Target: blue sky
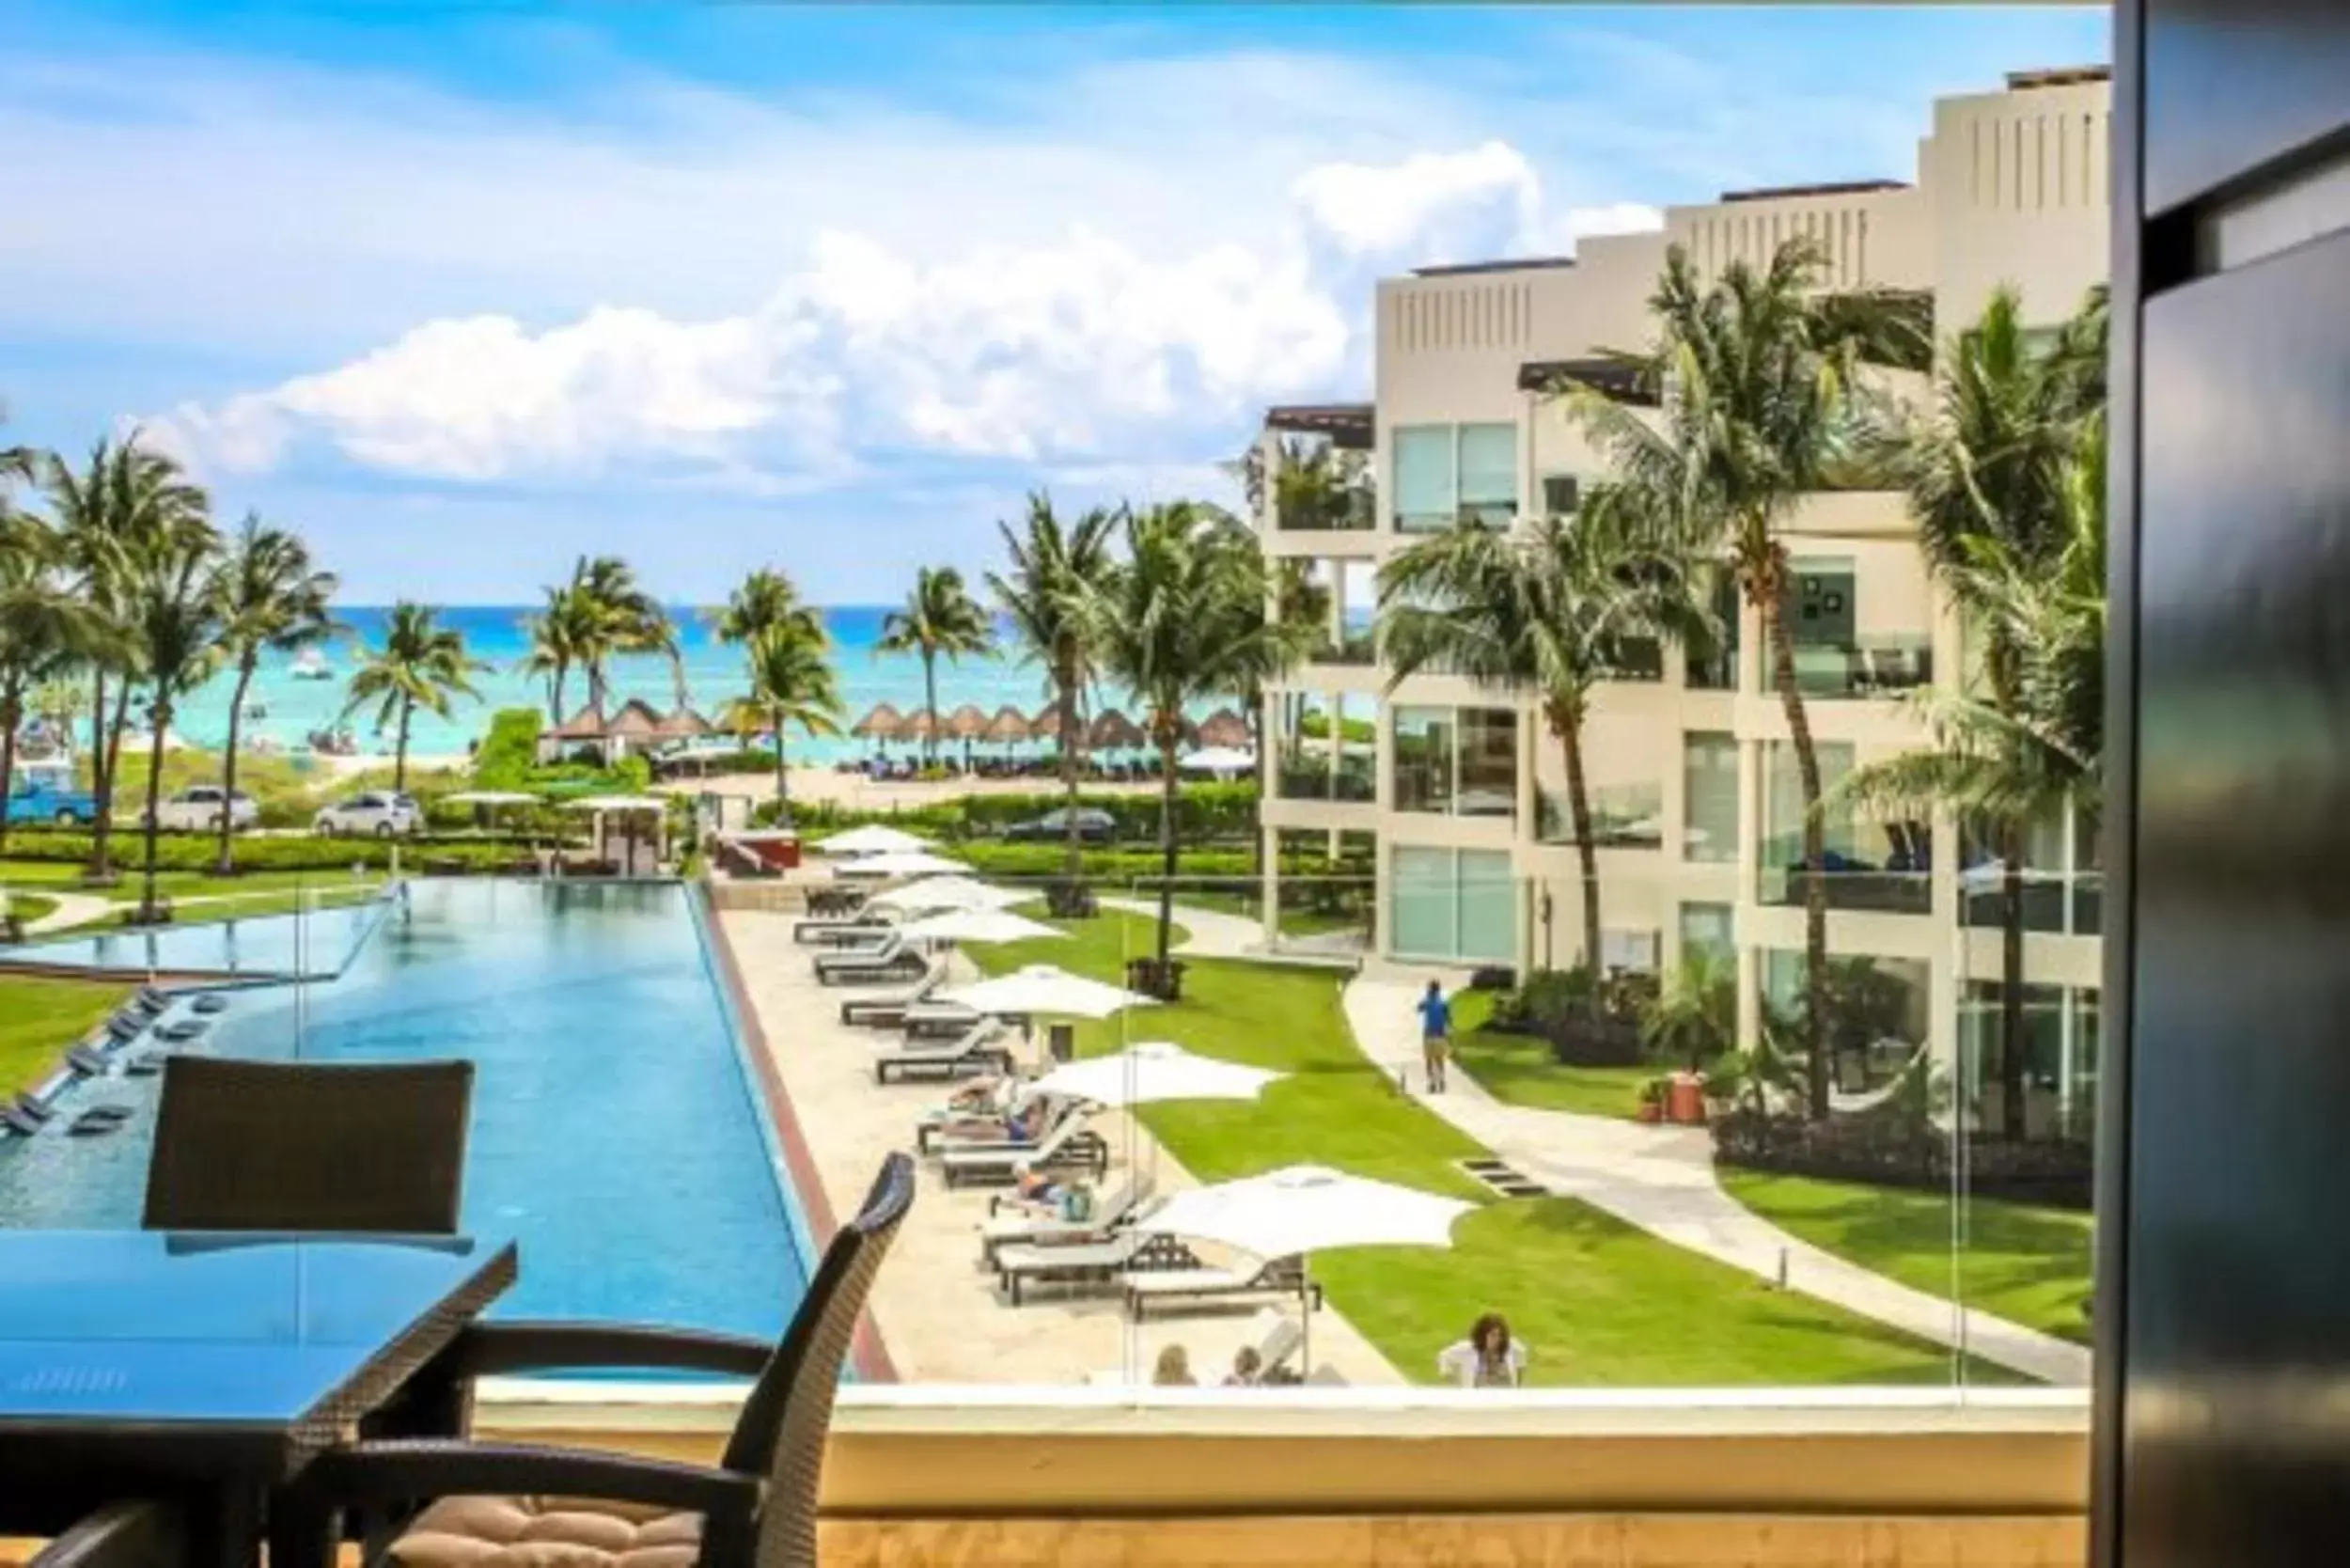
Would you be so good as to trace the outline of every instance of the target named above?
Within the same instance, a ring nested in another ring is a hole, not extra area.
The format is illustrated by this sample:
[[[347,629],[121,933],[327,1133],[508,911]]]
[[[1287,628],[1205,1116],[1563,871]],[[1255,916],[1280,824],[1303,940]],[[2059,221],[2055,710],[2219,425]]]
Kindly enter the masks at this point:
[[[521,601],[582,550],[620,552],[674,598],[710,599],[753,564],[780,563],[831,603],[893,598],[918,560],[981,566],[1028,488],[1072,502],[1214,492],[1263,402],[1362,395],[1370,280],[1426,261],[1571,250],[1575,235],[1653,223],[1656,209],[1740,185],[1908,174],[1932,96],[1994,87],[2005,69],[2103,59],[2104,9],[1349,7],[849,7],[418,0],[347,5],[9,0],[0,93],[0,385],[10,438],[71,449],[133,421],[189,457],[229,514],[252,507],[309,532],[356,600]]]

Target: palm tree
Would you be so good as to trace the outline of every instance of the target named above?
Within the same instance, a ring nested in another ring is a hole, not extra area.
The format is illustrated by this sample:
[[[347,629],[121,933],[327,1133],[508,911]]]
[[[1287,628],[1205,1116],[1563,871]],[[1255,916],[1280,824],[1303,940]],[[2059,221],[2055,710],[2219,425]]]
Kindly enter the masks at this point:
[[[1589,387],[1570,391],[1573,411],[1646,509],[1674,521],[1693,549],[1726,557],[1743,597],[1762,619],[1771,677],[1788,726],[1802,797],[1806,977],[1804,1024],[1810,1115],[1824,1120],[1829,1111],[1825,974],[1827,894],[1818,752],[1796,670],[1793,635],[1783,611],[1793,576],[1781,525],[1803,497],[1851,473],[1854,375],[1865,357],[1893,343],[1892,360],[1914,363],[1907,329],[1885,318],[1915,314],[1888,296],[1832,297],[1816,290],[1825,260],[1816,243],[1798,238],[1779,246],[1763,270],[1734,261],[1710,285],[1702,284],[1684,248],[1674,245],[1649,306],[1660,323],[1655,350],[1632,358],[1662,400],[1661,416],[1625,406]]]
[[[1179,861],[1177,759],[1186,710],[1193,702],[1233,690],[1244,669],[1274,658],[1265,643],[1288,635],[1265,611],[1269,584],[1263,557],[1250,531],[1226,513],[1199,503],[1176,502],[1128,514],[1123,527],[1127,557],[1108,571],[1089,609],[1100,670],[1130,690],[1144,711],[1146,730],[1163,764],[1160,829],[1162,866],[1154,980],[1163,989],[1170,984],[1173,882]]]
[[[88,659],[92,680],[91,734],[94,829],[88,877],[97,882],[111,878],[110,838],[120,742],[128,723],[133,685],[138,678],[133,639],[125,633],[133,557],[143,541],[151,542],[186,519],[205,517],[209,502],[170,459],[140,445],[136,432],[119,442],[101,439],[79,473],[53,456],[47,462],[47,483],[53,510],[64,537],[69,564],[86,604],[118,634],[104,639]],[[110,675],[117,683],[111,712],[106,698]]]
[[[588,676],[590,707],[601,721],[607,691],[607,662],[612,656],[630,653],[660,654],[670,664],[676,706],[685,706],[688,696],[681,651],[674,623],[657,599],[639,586],[631,568],[617,557],[582,557],[576,562],[571,587],[577,601],[580,638],[579,661]]]
[[[1059,771],[1066,806],[1065,881],[1073,891],[1083,881],[1082,824],[1076,808],[1079,790],[1081,702],[1095,672],[1095,649],[1089,605],[1104,586],[1112,562],[1110,544],[1120,521],[1117,511],[1095,507],[1064,525],[1044,493],[1030,494],[1025,534],[997,522],[1010,563],[1008,572],[987,573],[987,584],[1030,661],[1042,665],[1058,717]]]
[[[55,529],[34,517],[8,510],[0,493],[0,848],[5,848],[8,827],[6,805],[12,792],[17,731],[27,712],[27,697],[74,657],[87,650],[102,629],[64,575],[64,542]]]
[[[1653,1056],[1683,1060],[1693,1074],[1734,1045],[1736,1027],[1736,964],[1718,955],[1701,950],[1688,950],[1641,1020],[1641,1042]]]
[[[993,632],[985,611],[969,593],[960,572],[953,567],[922,567],[903,605],[885,616],[875,653],[918,652],[924,668],[925,713],[930,722],[925,742],[926,762],[935,765],[938,741],[935,664],[941,654],[957,663],[963,655],[984,655],[993,650]]]
[[[586,650],[593,639],[593,613],[584,595],[569,585],[546,587],[544,611],[525,620],[530,646],[517,667],[522,674],[547,679],[550,722],[559,726],[566,717],[563,699],[570,671],[584,665]]]
[[[221,580],[221,539],[208,519],[191,510],[135,540],[129,553],[123,626],[146,691],[150,740],[145,795],[143,882],[139,918],[149,921],[159,917],[155,893],[160,789],[165,745],[179,697],[209,678],[222,659],[225,601]]]
[[[376,728],[396,722],[395,789],[403,792],[412,713],[418,708],[446,717],[454,696],[478,697],[469,676],[486,666],[467,656],[462,631],[437,624],[437,608],[404,600],[395,603],[385,627],[384,647],[371,651],[350,682],[344,717],[371,701],[377,703]]]
[[[717,640],[729,645],[747,645],[770,629],[791,622],[816,635],[820,641],[826,638],[820,612],[803,602],[795,584],[783,571],[762,568],[752,571],[731,593],[727,604],[711,617]]]
[[[775,736],[779,826],[791,823],[785,740],[786,726],[797,723],[810,737],[839,734],[842,706],[826,635],[809,619],[791,614],[757,629],[745,644],[750,682],[749,695],[735,703],[728,716],[732,728],[746,734],[764,725]]]
[[[2067,543],[2067,494],[2085,425],[2102,407],[2106,309],[2102,292],[2092,294],[2044,351],[2034,346],[2024,326],[2020,298],[2013,289],[1997,290],[1981,317],[1946,345],[1931,404],[1921,415],[1882,410],[1867,433],[1875,456],[1906,492],[1929,570],[1955,601],[1969,630],[1982,637],[1983,677],[1992,706],[2013,716],[2016,712],[2016,655],[2008,620],[1993,612],[1977,589],[1994,581],[1980,570],[1982,550],[1992,545],[2024,570],[2049,570]],[[2021,1137],[2027,1019],[2023,986],[2027,845],[2032,820],[1968,813],[1969,824],[1990,831],[2001,864],[2001,1066],[2006,1134]],[[1941,803],[1964,808],[1963,797]]]
[[[1625,655],[1637,639],[1669,638],[1703,648],[1715,639],[1708,574],[1638,510],[1637,494],[1604,487],[1587,498],[1574,518],[1543,517],[1510,533],[1467,524],[1416,542],[1390,559],[1380,571],[1380,634],[1391,673],[1388,690],[1424,670],[1447,670],[1496,690],[1532,698],[1561,751],[1582,886],[1583,962],[1596,976],[1601,949],[1601,896],[1586,768],[1584,730],[1594,688],[1626,673]]]
[[[306,545],[295,533],[265,525],[250,511],[229,544],[220,573],[223,650],[236,670],[224,765],[223,789],[233,800],[244,699],[264,650],[287,654],[315,645],[343,630],[331,616],[330,604],[338,583],[333,574],[315,569]],[[227,812],[222,815],[216,869],[223,876],[233,870],[232,830]]]
[[[2094,813],[2102,793],[2105,624],[2105,424],[2100,414],[2075,427],[2075,446],[2054,485],[2054,511],[2044,531],[2026,541],[1982,531],[1964,541],[1958,559],[1939,570],[1986,635],[1986,654],[1996,648],[1999,670],[1986,679],[1984,693],[1928,691],[1912,699],[1928,731],[1929,745],[1864,766],[1841,780],[1834,801],[1877,816],[1949,808],[2017,846],[2027,826],[2082,809]],[[2020,856],[2010,855],[2003,877],[2003,921],[2013,920],[2003,956],[2001,1090],[2004,1134],[2024,1136],[2025,1055],[2021,1021]]]

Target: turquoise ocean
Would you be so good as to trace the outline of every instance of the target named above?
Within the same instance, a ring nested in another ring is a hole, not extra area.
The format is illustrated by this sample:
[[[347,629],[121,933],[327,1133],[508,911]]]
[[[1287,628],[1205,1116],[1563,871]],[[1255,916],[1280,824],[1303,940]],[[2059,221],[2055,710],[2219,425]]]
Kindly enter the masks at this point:
[[[321,649],[331,679],[301,679],[290,655],[266,654],[247,696],[246,737],[264,737],[299,755],[315,730],[349,727],[362,754],[390,754],[392,735],[375,733],[371,710],[344,716],[345,682],[362,656],[359,644],[379,645],[388,611],[381,606],[337,606],[336,613],[351,633]],[[548,710],[546,682],[519,673],[528,645],[526,606],[454,606],[441,611],[441,620],[463,634],[469,654],[490,666],[475,676],[478,700],[457,699],[448,718],[419,712],[412,723],[412,755],[457,754],[484,733],[494,712],[512,706]],[[908,712],[923,701],[922,666],[914,655],[875,653],[885,607],[846,606],[824,610],[848,723],[884,700]],[[999,634],[1004,653],[938,666],[938,705],[942,716],[967,701],[992,714],[1008,703],[1031,715],[1047,701],[1041,670],[1021,661]],[[679,634],[689,701],[709,718],[746,689],[741,651],[717,641],[704,611],[673,609]],[[217,750],[226,743],[234,677],[222,674],[182,701],[173,725],[178,735],[194,745]],[[629,655],[613,663],[608,708],[635,696],[666,713],[676,699],[672,674],[666,659]],[[868,754],[869,744],[844,736],[835,740],[807,738],[795,730],[788,740],[793,759],[818,762]],[[566,687],[565,705],[574,711],[586,702],[586,679],[574,671]]]

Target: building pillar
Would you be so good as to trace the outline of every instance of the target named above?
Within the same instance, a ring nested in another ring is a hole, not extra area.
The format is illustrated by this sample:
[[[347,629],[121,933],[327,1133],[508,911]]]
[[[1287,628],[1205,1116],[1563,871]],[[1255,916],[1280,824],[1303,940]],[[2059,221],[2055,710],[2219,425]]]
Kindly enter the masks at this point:
[[[1260,835],[1261,850],[1261,918],[1264,944],[1269,950],[1277,946],[1279,894],[1279,830],[1262,823],[1261,807]]]

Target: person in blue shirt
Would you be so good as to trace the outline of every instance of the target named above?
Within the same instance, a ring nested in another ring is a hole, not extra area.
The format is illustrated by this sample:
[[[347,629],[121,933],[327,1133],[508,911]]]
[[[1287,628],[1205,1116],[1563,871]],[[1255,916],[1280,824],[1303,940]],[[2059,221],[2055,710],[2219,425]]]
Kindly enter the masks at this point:
[[[1450,1046],[1450,1009],[1438,981],[1432,979],[1417,1006],[1420,1017],[1424,1069],[1430,1094],[1445,1092],[1448,1062]]]

